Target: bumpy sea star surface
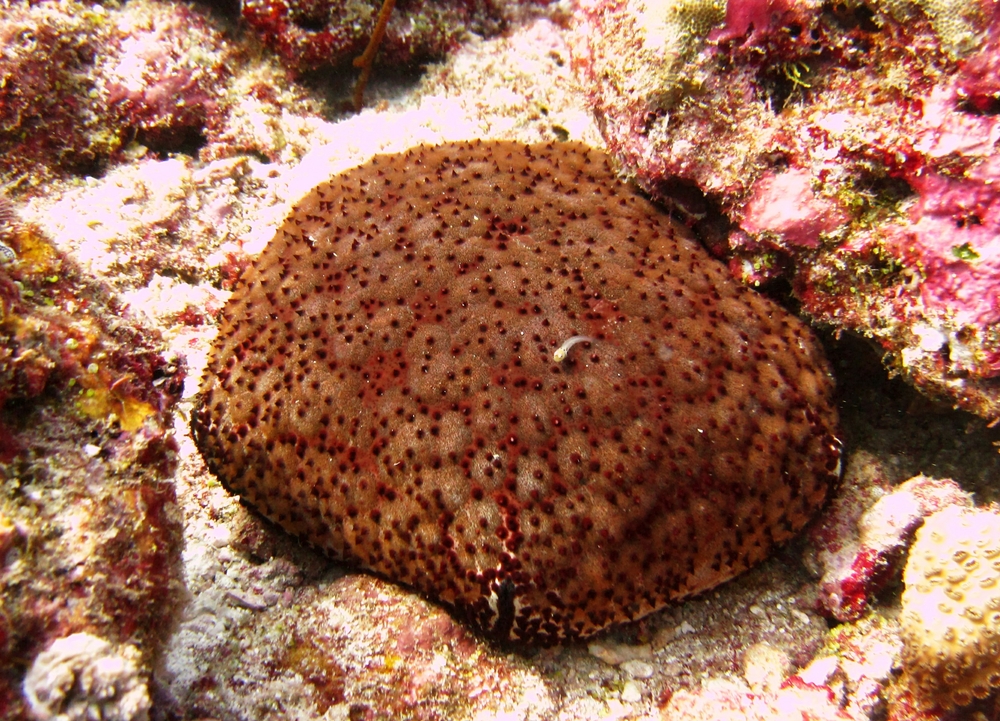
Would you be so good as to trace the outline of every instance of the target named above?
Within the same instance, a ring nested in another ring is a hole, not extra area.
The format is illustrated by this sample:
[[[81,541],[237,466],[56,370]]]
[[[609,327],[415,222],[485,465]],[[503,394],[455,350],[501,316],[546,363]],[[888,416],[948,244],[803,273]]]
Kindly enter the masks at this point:
[[[317,187],[300,202],[239,284],[226,308],[192,429],[209,466],[233,492],[282,527],[328,552],[423,591],[496,638],[550,643],[586,635],[723,582],[759,561],[800,529],[823,501],[839,470],[837,419],[827,365],[807,326],[781,308],[737,283],[669,218],[618,179],[605,155],[577,143],[539,145],[475,142],[426,147],[376,159]]]

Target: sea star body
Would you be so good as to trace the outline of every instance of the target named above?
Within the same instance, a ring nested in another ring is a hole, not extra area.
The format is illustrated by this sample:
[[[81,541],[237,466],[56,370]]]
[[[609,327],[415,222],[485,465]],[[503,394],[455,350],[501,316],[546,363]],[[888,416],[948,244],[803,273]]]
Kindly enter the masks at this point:
[[[552,644],[642,616],[669,602],[705,590],[752,566],[799,530],[823,502],[840,469],[830,370],[808,327],[774,303],[737,283],[679,226],[617,177],[604,153],[573,143],[528,146],[509,142],[471,142],[416,148],[399,155],[382,156],[316,187],[299,203],[240,282],[226,308],[192,428],[202,453],[222,482],[263,515],[334,556],[418,589],[496,638]],[[579,335],[587,339],[558,363],[557,350]]]

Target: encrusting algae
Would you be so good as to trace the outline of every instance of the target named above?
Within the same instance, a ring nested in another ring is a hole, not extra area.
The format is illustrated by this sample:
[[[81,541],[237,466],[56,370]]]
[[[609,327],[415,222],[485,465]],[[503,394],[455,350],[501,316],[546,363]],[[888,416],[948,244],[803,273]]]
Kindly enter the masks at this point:
[[[778,306],[734,281],[684,230],[617,178],[605,154],[574,142],[539,145],[474,141],[387,154],[318,186],[298,204],[240,282],[226,307],[193,422],[194,436],[210,468],[229,489],[273,522],[330,554],[422,591],[496,639],[550,644],[587,635],[717,585],[752,566],[801,529],[824,501],[839,472],[840,455],[829,368],[808,327]],[[585,339],[559,363],[559,350]]]

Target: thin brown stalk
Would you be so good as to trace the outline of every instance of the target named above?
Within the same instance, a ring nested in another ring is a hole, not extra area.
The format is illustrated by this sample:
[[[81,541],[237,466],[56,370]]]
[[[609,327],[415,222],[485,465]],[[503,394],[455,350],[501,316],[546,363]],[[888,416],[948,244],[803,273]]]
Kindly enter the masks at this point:
[[[375,26],[367,46],[362,54],[353,60],[353,65],[362,70],[356,84],[353,95],[353,102],[356,111],[360,111],[363,105],[363,95],[369,79],[376,54],[384,36],[387,24],[395,4],[395,0],[383,0]]]

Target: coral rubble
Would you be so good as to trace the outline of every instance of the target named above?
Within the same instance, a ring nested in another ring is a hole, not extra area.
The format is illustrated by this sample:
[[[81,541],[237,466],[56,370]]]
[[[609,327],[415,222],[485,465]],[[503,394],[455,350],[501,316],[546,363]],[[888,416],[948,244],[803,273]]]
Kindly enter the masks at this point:
[[[697,721],[714,719],[758,721],[774,721],[799,717],[813,719],[817,721],[851,721],[851,717],[838,707],[837,701],[826,687],[803,684],[790,684],[774,691],[754,692],[745,684],[722,679],[713,679],[697,690],[684,690],[674,695],[662,711],[661,720],[666,721]]]
[[[146,721],[151,704],[146,682],[139,670],[139,653],[136,648],[127,645],[116,651],[107,641],[87,633],[77,633],[55,640],[35,658],[24,680],[24,693],[31,711],[36,718],[57,721],[89,721],[94,718],[106,721]]]
[[[952,480],[916,476],[891,489],[882,489],[869,480],[867,485],[858,482],[859,469],[850,466],[846,475],[846,489],[842,489],[820,521],[810,529],[810,537],[815,545],[816,555],[810,561],[821,569],[820,598],[823,610],[839,621],[857,620],[865,612],[872,596],[889,583],[898,579],[902,560],[913,533],[926,516],[948,505],[972,506],[971,495],[965,492]]]

